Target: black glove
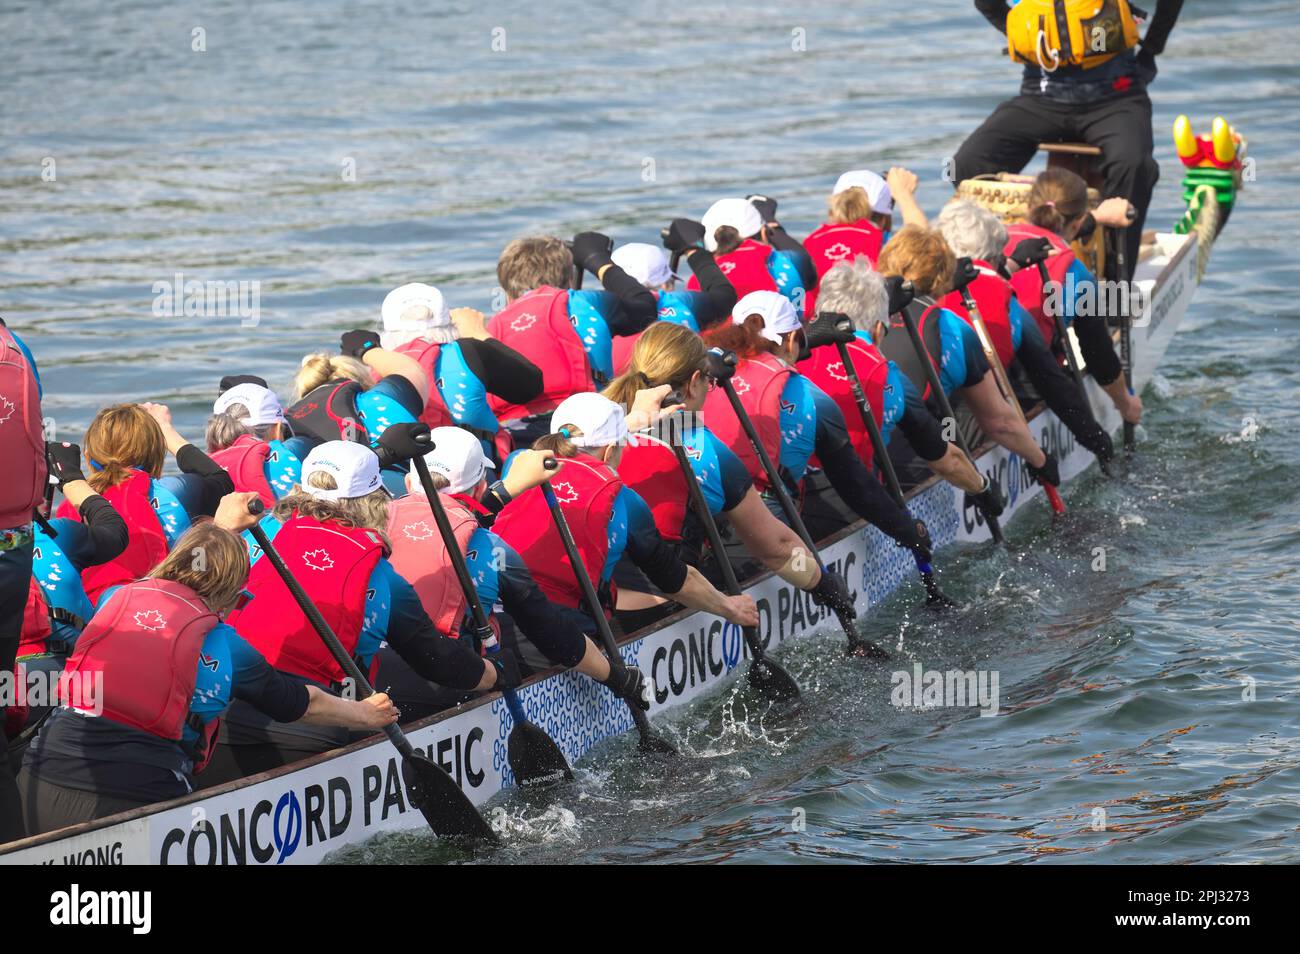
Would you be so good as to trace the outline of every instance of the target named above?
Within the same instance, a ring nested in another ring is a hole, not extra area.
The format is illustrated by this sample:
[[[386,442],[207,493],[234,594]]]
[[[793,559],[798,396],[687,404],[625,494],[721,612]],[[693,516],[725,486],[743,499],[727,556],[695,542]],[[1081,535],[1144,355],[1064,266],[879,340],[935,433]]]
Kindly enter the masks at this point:
[[[649,710],[651,702],[650,687],[642,671],[637,667],[628,667],[611,665],[609,678],[602,683],[617,696],[635,704],[644,710]]]
[[[888,314],[893,315],[902,312],[915,297],[915,289],[911,282],[900,276],[893,275],[885,277],[885,284],[888,296]]]
[[[707,354],[708,373],[711,378],[718,381],[729,380],[735,372],[737,361],[735,353],[717,348],[710,348]]]
[[[234,387],[241,384],[250,383],[269,389],[269,386],[266,380],[256,375],[227,375],[220,380],[219,387],[219,395],[224,393]]]
[[[1095,435],[1088,435],[1088,440],[1082,442],[1086,449],[1094,454],[1102,466],[1109,464],[1114,459],[1114,446],[1110,435],[1098,426]]]
[[[380,335],[376,332],[368,330],[353,330],[343,334],[341,340],[340,353],[356,358],[361,359],[365,353],[373,348],[380,347]]]
[[[50,474],[57,479],[60,488],[72,481],[86,480],[81,468],[81,450],[78,445],[66,442],[46,442],[46,453]]]
[[[975,506],[984,514],[995,518],[1000,516],[1005,510],[1005,503],[998,485],[994,485],[986,476],[984,486],[980,492],[974,494],[966,493],[966,499],[967,503]]]
[[[705,228],[702,223],[684,218],[678,218],[673,220],[669,227],[661,231],[661,237],[664,247],[671,252],[680,253],[693,248],[702,248],[705,237]]]
[[[955,260],[956,264],[951,282],[952,288],[958,290],[963,289],[978,277],[979,273],[969,256],[964,256]]]
[[[814,320],[805,326],[806,348],[811,349],[825,345],[852,342],[855,337],[852,321],[846,314],[834,312],[819,312]]]
[[[578,266],[594,274],[604,266],[612,263],[613,240],[599,232],[589,231],[575,234],[571,247],[573,259]]]
[[[751,194],[745,198],[759,213],[762,220],[765,225],[776,221],[777,200],[772,199],[760,194]]]
[[[428,425],[421,422],[392,424],[384,430],[378,441],[379,446],[376,452],[382,468],[405,462],[414,457],[428,453],[433,447]]]
[[[502,652],[498,651],[488,654],[487,659],[496,671],[496,682],[491,689],[501,691],[512,690],[518,687],[522,681],[516,665],[508,664]]]
[[[933,555],[931,538],[928,529],[924,521],[918,519],[914,521],[915,540],[910,544],[910,548],[919,561],[928,564],[932,562]]]
[[[817,585],[810,593],[817,604],[831,609],[838,615],[847,614],[850,619],[855,619],[857,615],[854,605],[854,598],[842,576],[828,569],[824,569]]]
[[[1041,467],[1027,466],[1029,473],[1041,484],[1049,484],[1053,486],[1059,486],[1060,478],[1058,462],[1053,454],[1045,453],[1045,463]]]
[[[1028,267],[1045,260],[1049,257],[1051,247],[1050,243],[1045,237],[1025,239],[1018,243],[1008,257],[1022,268]]]

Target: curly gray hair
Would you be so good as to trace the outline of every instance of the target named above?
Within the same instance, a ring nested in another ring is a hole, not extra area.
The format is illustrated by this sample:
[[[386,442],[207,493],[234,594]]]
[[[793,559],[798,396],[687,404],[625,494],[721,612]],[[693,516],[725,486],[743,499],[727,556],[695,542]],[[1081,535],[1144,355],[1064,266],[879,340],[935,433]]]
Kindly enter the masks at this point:
[[[995,213],[969,200],[963,199],[953,199],[941,210],[935,224],[957,257],[969,257],[989,262],[995,258],[1007,242],[1006,227]]]
[[[887,321],[888,296],[882,276],[874,270],[866,257],[859,256],[851,263],[842,260],[825,273],[820,282],[817,303],[817,313],[833,312],[847,315],[858,330],[872,333],[876,325]]]

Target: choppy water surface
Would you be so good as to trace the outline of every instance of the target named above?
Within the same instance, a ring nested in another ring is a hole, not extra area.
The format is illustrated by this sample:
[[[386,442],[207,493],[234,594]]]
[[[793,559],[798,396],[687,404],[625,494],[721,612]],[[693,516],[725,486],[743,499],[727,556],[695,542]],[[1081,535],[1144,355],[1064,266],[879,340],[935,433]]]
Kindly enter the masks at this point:
[[[434,281],[457,303],[490,307],[497,251],[521,232],[601,227],[621,241],[650,239],[675,214],[699,215],[713,198],[758,190],[780,197],[782,217],[799,235],[817,223],[823,195],[841,170],[900,162],[921,171],[926,208],[942,203],[941,161],[1018,80],[983,21],[966,3],[864,4],[851,17],[839,3],[685,6],[655,2],[594,16],[589,5],[410,4],[205,3],[194,7],[88,2],[10,5],[0,14],[0,308],[41,360],[48,413],[75,437],[104,402],[149,398],[169,402],[183,430],[196,436],[221,373],[258,370],[284,387],[300,356],[375,318],[385,290],[405,280]],[[548,806],[505,799],[515,830],[499,861],[1295,861],[1300,853],[1300,742],[1297,738],[1297,367],[1296,69],[1300,17],[1288,2],[1188,4],[1154,90],[1161,181],[1149,224],[1173,222],[1181,172],[1167,135],[1174,116],[1188,111],[1201,131],[1219,111],[1249,135],[1259,173],[1215,251],[1212,267],[1153,387],[1142,454],[1124,480],[1089,477],[1068,488],[1069,519],[1054,529],[1037,513],[1013,523],[1007,553],[980,546],[943,554],[944,586],[974,608],[942,622],[916,611],[917,592],[902,593],[868,623],[874,638],[897,648],[898,668],[845,663],[831,637],[785,649],[782,659],[808,690],[797,712],[768,713],[743,694],[714,695],[672,720],[667,729],[696,758],[679,767],[644,766],[629,739],[609,743],[581,766],[579,784]],[[890,671],[912,665],[997,671],[1002,707],[992,719],[968,710],[903,710],[890,705]],[[154,284],[184,278],[260,281],[260,321],[154,315]],[[420,836],[381,839],[343,860],[455,859]],[[1095,548],[1106,548],[1107,570],[1094,573]],[[201,26],[207,51],[191,50]]]

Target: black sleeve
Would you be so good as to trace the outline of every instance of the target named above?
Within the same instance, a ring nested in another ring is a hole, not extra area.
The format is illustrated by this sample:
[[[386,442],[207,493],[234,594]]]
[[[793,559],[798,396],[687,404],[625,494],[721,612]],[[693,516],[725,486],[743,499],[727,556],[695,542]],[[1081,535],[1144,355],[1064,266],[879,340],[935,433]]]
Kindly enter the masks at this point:
[[[512,563],[498,575],[500,602],[520,631],[554,664],[571,667],[580,662],[586,651],[585,637],[542,592],[522,562]]]
[[[391,607],[386,639],[393,650],[423,678],[447,687],[463,690],[474,690],[483,678],[483,660],[472,650],[470,640],[452,639],[439,632],[425,612],[413,588],[394,572],[390,577],[391,593]]]
[[[975,0],[975,7],[999,32],[1006,33],[1006,20],[1011,6],[1004,0]]]
[[[824,471],[837,493],[853,511],[899,543],[912,548],[920,544],[913,519],[894,502],[881,482],[868,472],[862,460],[853,448],[839,408],[830,402],[819,402],[817,407],[816,450]]]
[[[903,413],[898,423],[898,428],[918,456],[927,461],[940,460],[947,452],[948,442],[943,436],[941,424],[926,406],[915,389],[909,382],[905,396]]]
[[[721,271],[712,253],[698,248],[689,254],[687,261],[701,287],[697,300],[698,305],[695,309],[695,316],[701,331],[729,318],[737,300],[736,290]]]
[[[487,392],[513,404],[524,404],[542,394],[543,380],[540,369],[519,352],[496,339],[483,340],[462,338],[457,340],[468,367],[483,384]]]
[[[647,509],[642,516],[646,519],[635,519],[633,514],[629,512],[629,527],[626,548],[626,555],[662,593],[671,595],[681,590],[688,576],[688,567],[680,558],[675,549],[666,542],[648,517]]]
[[[108,562],[123,552],[129,543],[129,530],[124,520],[104,496],[95,495],[86,498],[78,509],[88,536],[88,545],[83,565],[96,566]]]
[[[1179,15],[1183,4],[1183,0],[1157,0],[1157,7],[1140,45],[1153,54],[1157,55],[1163,52],[1169,35]]]
[[[1076,385],[1069,372],[1063,368],[1045,345],[1036,324],[1027,321],[1022,329],[1021,343],[1016,353],[1016,359],[1047,405],[1084,446],[1098,453],[1104,441],[1103,432],[1093,416],[1084,394]]]
[[[604,317],[612,335],[632,335],[640,332],[657,319],[658,303],[656,295],[616,265],[610,265],[605,271],[601,280],[603,285],[615,298],[614,306]]]
[[[231,688],[231,696],[247,703],[278,722],[289,723],[298,721],[306,712],[310,702],[306,683],[299,677],[283,673],[273,668],[258,653],[259,659],[252,665],[238,666]]]
[[[810,256],[799,241],[792,237],[781,227],[768,226],[765,233],[769,242],[774,248],[793,254],[805,290],[816,288],[819,278],[815,266]]]
[[[1099,384],[1106,385],[1114,381],[1122,372],[1122,365],[1116,353],[1105,318],[1098,316],[1076,317],[1072,322],[1088,371]]]
[[[233,482],[229,474],[193,444],[185,444],[176,454],[177,465],[183,473],[196,475],[202,479],[201,504],[200,513],[209,516],[214,516],[221,498],[235,490]]]

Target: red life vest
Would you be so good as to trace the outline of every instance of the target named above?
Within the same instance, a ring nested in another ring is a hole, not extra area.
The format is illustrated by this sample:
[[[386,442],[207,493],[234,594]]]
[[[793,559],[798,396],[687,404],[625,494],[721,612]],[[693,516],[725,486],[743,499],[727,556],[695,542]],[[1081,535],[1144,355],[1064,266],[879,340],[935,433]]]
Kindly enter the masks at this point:
[[[426,497],[416,492],[389,503],[387,532],[393,548],[389,560],[400,575],[412,585],[419,597],[421,604],[439,632],[457,639],[466,607],[466,600]],[[442,494],[442,502],[461,554],[466,553],[470,537],[479,524],[473,512]]]
[[[129,540],[126,549],[111,561],[100,565],[86,567],[81,574],[82,584],[91,603],[97,604],[100,596],[109,587],[143,578],[168,554],[169,546],[162,524],[150,500],[151,478],[145,471],[134,469],[125,481],[104,490],[102,495],[122,517],[129,529]],[[58,517],[81,521],[79,512],[65,499],[56,512]]]
[[[488,395],[489,405],[500,422],[549,413],[571,394],[594,391],[591,366],[586,352],[568,314],[568,291],[546,285],[522,295],[488,321],[488,332],[504,344],[524,355],[541,370],[543,378],[543,394],[523,405],[512,404],[492,394]]]
[[[779,465],[782,439],[780,427],[781,395],[788,378],[795,371],[771,353],[740,360],[731,381],[741,403],[751,419],[763,445],[772,462]],[[760,461],[722,388],[716,388],[709,393],[703,408],[704,418],[709,428],[743,463],[760,493],[769,487],[769,481]]]
[[[878,350],[889,360],[893,361],[910,380],[925,401],[932,402],[932,392],[928,375],[920,357],[913,346],[910,336],[901,318],[897,315],[891,315],[889,329]],[[908,314],[914,318],[928,357],[936,372],[941,370],[942,343],[939,316],[941,311],[938,305],[919,297],[907,306]]]
[[[979,274],[967,287],[967,291],[974,300],[998,357],[1004,367],[1010,367],[1015,355],[1009,311],[1013,293],[1011,283],[1004,279],[988,264],[974,259],[974,264]],[[939,301],[940,305],[956,314],[974,328],[974,322],[965,307],[960,290],[953,290]]]
[[[1031,238],[1046,238],[1058,254],[1050,255],[1045,263],[1049,281],[1057,282],[1062,290],[1065,286],[1065,277],[1076,257],[1068,243],[1054,232],[1026,223],[1017,223],[1007,226],[1008,239],[1003,251],[1008,256],[1021,241]],[[1046,314],[1043,307],[1045,297],[1042,280],[1037,266],[1019,269],[1012,275],[1011,285],[1020,303],[1034,318],[1043,336],[1044,342],[1058,346],[1056,324],[1052,316]]]
[[[127,584],[115,592],[85,628],[65,666],[65,674],[102,673],[102,717],[167,740],[180,741],[190,713],[202,647],[208,634],[220,620],[190,588],[169,580],[149,579]],[[218,720],[202,725],[201,756],[210,751]],[[71,708],[91,712],[72,698],[63,701]]]
[[[568,523],[584,565],[594,586],[600,587],[609,546],[608,531],[615,499],[624,484],[617,473],[591,456],[580,454],[564,461],[551,486]],[[515,498],[498,516],[492,528],[518,552],[545,595],[554,602],[576,608],[583,606],[582,593],[540,487],[532,488]]]
[[[47,478],[44,432],[38,385],[34,371],[13,335],[0,319],[0,530],[31,524],[33,510],[43,499]]]
[[[769,270],[768,262],[773,250],[770,246],[752,239],[746,239],[735,251],[715,257],[717,264],[736,292],[738,299],[754,291],[780,291]],[[689,291],[699,291],[701,287],[696,277],[692,274],[686,286]]]
[[[680,541],[689,505],[689,488],[674,451],[666,442],[652,436],[639,434],[634,436],[624,448],[619,464],[619,477],[649,505],[657,529],[664,539],[675,542]]]
[[[34,577],[29,582],[29,591],[24,611],[17,657],[42,654],[48,652],[48,641],[53,632],[49,611],[49,606],[41,586]]]
[[[396,348],[396,352],[408,355],[416,360],[424,370],[429,382],[428,395],[424,409],[418,419],[432,428],[456,424],[445,403],[437,377],[437,363],[440,353],[441,345],[422,338],[416,338]]]
[[[878,259],[883,240],[883,233],[867,219],[862,219],[850,224],[823,224],[807,237],[803,245],[813,262],[819,279],[835,265],[841,262],[852,262],[859,256],[866,256],[874,268]],[[806,315],[815,315],[815,306],[818,289],[814,288],[807,296]]]
[[[370,578],[383,553],[384,544],[374,531],[321,522],[296,514],[282,525],[273,542],[277,551],[348,653],[355,654],[362,630]],[[227,617],[243,637],[276,668],[328,685],[343,683],[345,674],[320,639],[268,559],[259,559],[252,567],[247,588],[256,598]],[[371,661],[371,676],[379,657],[377,653]]]
[[[816,347],[809,358],[798,363],[797,369],[833,399],[843,414],[854,449],[869,469],[874,458],[874,448],[852,391],[852,383],[835,346]],[[874,346],[860,338],[855,338],[847,347],[867,401],[869,409],[879,427],[883,425],[884,389],[888,381],[889,362]]]
[[[240,435],[229,447],[209,453],[209,457],[226,471],[231,476],[236,492],[256,492],[268,509],[274,506],[277,498],[265,475],[265,466],[271,449],[269,444],[251,435]]]
[[[356,395],[362,391],[360,384],[350,380],[342,381],[328,381],[309,392],[287,409],[286,413],[295,434],[312,437],[323,442],[338,440],[351,441],[369,445],[370,438],[356,404]]]

